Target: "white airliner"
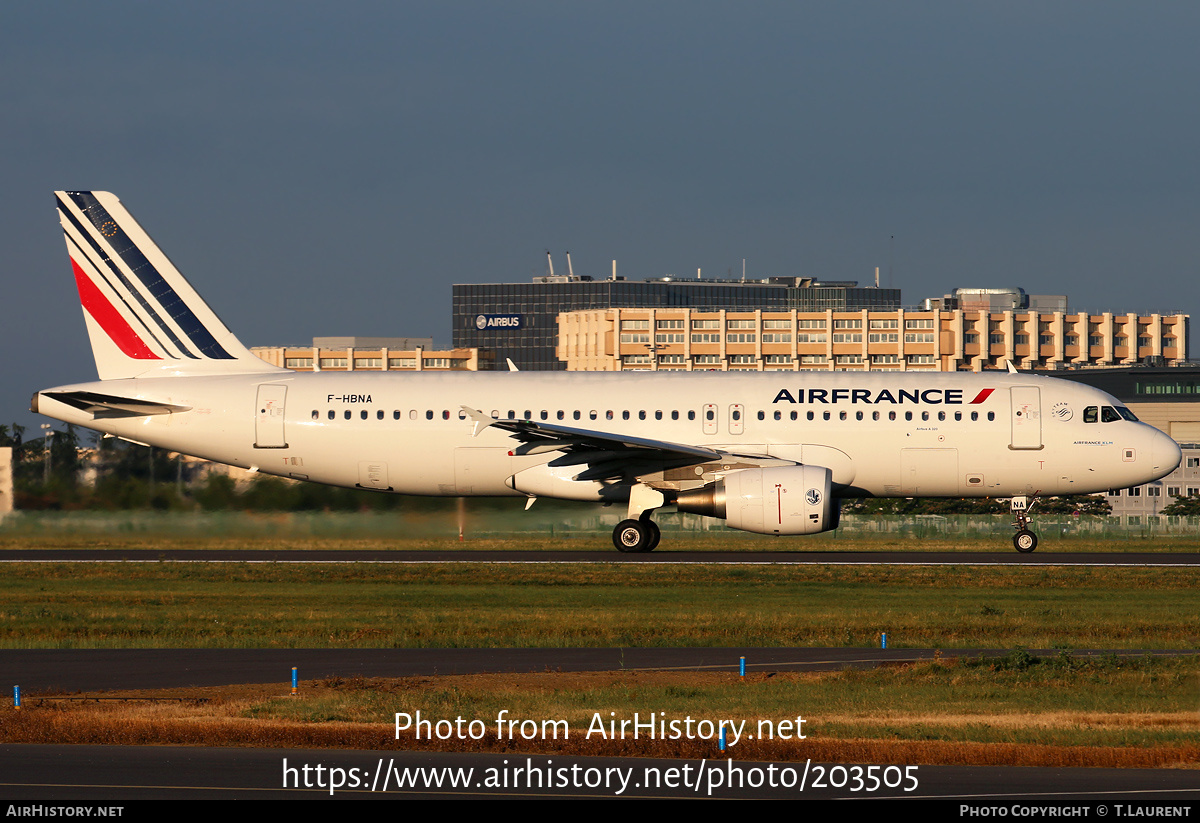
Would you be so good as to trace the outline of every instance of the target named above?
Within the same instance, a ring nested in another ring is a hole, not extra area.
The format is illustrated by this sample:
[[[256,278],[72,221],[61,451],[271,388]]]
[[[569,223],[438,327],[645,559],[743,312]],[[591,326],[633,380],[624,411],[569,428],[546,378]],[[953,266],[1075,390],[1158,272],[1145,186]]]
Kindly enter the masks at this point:
[[[650,515],[663,505],[723,519],[733,528],[769,535],[815,534],[837,527],[839,497],[1012,497],[1018,551],[1033,551],[1038,539],[1028,528],[1028,510],[1040,495],[1085,494],[1146,483],[1172,472],[1182,457],[1176,442],[1138,419],[1111,396],[1082,384],[1016,373],[844,372],[621,373],[517,372],[468,373],[382,372],[298,373],[267,364],[245,349],[114,196],[103,192],[57,192],[58,208],[100,380],[40,391],[33,399],[33,411],[121,438],[269,474],[342,486],[416,495],[547,497],[627,505],[628,517],[614,529],[614,544],[622,551],[651,551],[661,536]]]

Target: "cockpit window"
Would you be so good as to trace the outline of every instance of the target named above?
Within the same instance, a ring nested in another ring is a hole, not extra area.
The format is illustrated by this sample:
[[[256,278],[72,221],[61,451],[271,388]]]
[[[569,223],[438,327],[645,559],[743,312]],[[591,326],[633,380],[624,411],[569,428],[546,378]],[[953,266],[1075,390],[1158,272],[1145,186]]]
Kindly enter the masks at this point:
[[[1085,423],[1096,423],[1098,420],[1098,407],[1094,406],[1089,406],[1084,409],[1083,419]]]
[[[1101,421],[1104,423],[1120,421],[1121,415],[1112,406],[1103,406],[1101,409]]]
[[[1138,419],[1131,410],[1123,406],[1119,406],[1115,408],[1119,414],[1126,420],[1133,422],[1139,422]]]

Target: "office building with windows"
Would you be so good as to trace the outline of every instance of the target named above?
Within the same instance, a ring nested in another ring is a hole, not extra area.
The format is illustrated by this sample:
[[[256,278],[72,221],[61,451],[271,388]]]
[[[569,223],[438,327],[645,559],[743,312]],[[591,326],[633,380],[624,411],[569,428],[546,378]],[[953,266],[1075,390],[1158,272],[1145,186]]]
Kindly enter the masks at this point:
[[[438,350],[433,347],[432,338],[330,337],[314,338],[312,347],[301,346],[252,347],[251,351],[266,362],[297,371],[377,371],[488,370],[492,368],[491,353],[472,349]]]
[[[1139,363],[1147,359],[1168,364],[1184,362],[1187,351],[1188,315],[1087,314],[1029,309],[954,308],[785,310],[765,308],[714,311],[694,308],[638,307],[560,313],[558,355],[570,370],[616,371],[629,369],[712,370],[894,370],[977,371],[1006,368],[1009,361],[1020,369],[1051,370]]]
[[[496,367],[502,368],[509,358],[521,369],[565,369],[571,367],[559,355],[560,344],[559,313],[634,308],[645,310],[685,309],[750,313],[756,312],[893,310],[900,306],[900,290],[861,287],[855,282],[819,282],[810,278],[776,277],[759,280],[721,280],[666,277],[647,280],[603,279],[572,275],[534,278],[532,283],[500,284],[460,284],[453,287],[453,346],[461,348],[479,348],[494,351]]]

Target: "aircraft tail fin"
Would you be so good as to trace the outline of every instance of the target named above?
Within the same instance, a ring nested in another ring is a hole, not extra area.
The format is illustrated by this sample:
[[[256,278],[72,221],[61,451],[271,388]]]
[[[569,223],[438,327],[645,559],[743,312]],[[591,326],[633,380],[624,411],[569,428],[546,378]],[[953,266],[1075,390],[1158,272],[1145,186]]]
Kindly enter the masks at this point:
[[[100,379],[179,375],[221,374],[286,371],[257,358],[237,340],[116,197],[108,192],[58,191],[55,197]]]

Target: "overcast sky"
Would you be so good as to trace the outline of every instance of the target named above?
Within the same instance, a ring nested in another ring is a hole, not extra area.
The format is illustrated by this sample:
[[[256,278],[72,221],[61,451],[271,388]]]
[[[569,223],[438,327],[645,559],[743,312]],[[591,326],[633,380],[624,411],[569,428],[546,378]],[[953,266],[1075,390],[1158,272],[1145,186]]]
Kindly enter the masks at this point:
[[[25,410],[34,390],[96,377],[52,198],[54,189],[101,189],[115,192],[246,345],[301,344],[326,335],[427,336],[449,345],[451,283],[522,281],[544,272],[546,247],[562,268],[569,249],[576,274],[607,275],[613,258],[625,277],[739,273],[745,257],[748,276],[797,275],[868,282],[879,265],[910,305],[957,287],[1020,286],[1033,293],[1066,293],[1074,310],[1198,312],[1200,5],[1190,2],[519,2],[89,2],[6,3],[0,11],[0,227],[4,241],[0,422],[37,423]]]

